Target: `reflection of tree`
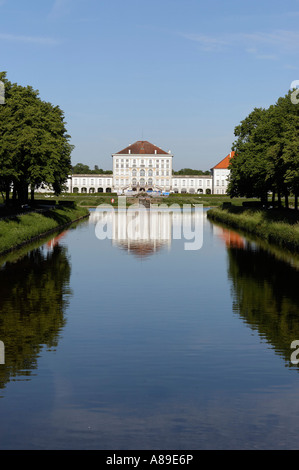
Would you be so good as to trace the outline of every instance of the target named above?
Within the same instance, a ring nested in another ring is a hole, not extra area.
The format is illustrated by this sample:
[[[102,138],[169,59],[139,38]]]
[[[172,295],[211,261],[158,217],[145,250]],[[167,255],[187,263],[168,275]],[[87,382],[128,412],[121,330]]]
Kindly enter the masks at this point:
[[[44,345],[52,349],[57,345],[60,331],[65,323],[64,314],[67,304],[67,298],[70,294],[69,285],[70,267],[65,248],[55,245],[52,251],[44,252],[42,248],[35,249],[14,263],[7,263],[0,271],[0,338],[5,344],[5,366],[0,366],[0,389],[4,386],[11,376],[21,375],[30,375],[32,370],[37,367],[37,356]]]
[[[299,277],[299,272],[290,265],[274,257],[271,253],[261,249],[252,249],[249,244],[246,249],[228,248],[229,266],[229,276],[232,281],[234,297],[234,309],[252,329],[257,330],[260,336],[264,338],[274,347],[275,351],[281,355],[289,362],[291,353],[290,346],[293,340],[299,339],[299,299],[298,295]]]

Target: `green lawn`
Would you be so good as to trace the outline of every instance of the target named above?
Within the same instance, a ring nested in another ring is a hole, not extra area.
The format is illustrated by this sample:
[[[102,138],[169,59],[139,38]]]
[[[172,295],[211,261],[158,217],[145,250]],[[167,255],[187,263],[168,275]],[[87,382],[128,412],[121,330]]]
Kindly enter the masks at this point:
[[[166,205],[178,204],[181,206],[185,204],[202,204],[206,207],[215,206],[219,206],[223,204],[223,202],[230,202],[231,200],[229,196],[223,195],[213,195],[171,194],[169,197],[163,197],[153,198],[152,202],[156,204],[168,204]],[[113,204],[116,208],[118,204],[118,196],[112,193],[90,194],[66,194],[65,196],[53,197],[48,197],[40,194],[35,196],[40,200],[51,202],[56,201],[70,200],[75,201],[78,206],[91,207],[96,207],[102,204],[112,204],[110,200],[115,199]],[[237,205],[242,205],[243,201],[248,200],[245,198],[237,198],[232,201]],[[127,197],[127,204],[136,203],[137,199],[133,197]],[[251,199],[249,200],[257,201],[257,199]]]

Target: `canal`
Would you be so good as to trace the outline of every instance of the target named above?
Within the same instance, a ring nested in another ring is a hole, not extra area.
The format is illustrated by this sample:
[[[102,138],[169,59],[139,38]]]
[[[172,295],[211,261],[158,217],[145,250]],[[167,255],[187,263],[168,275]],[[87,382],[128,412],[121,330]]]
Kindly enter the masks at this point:
[[[146,449],[176,450],[217,449],[299,449],[299,373],[291,343],[299,338],[299,259],[208,221],[205,209],[199,220],[202,225],[202,243],[198,249],[186,249],[186,239],[175,236],[184,223],[196,224],[193,213],[183,219],[178,213],[160,215],[158,220],[150,222],[155,236],[128,237],[127,223],[122,214],[115,212],[107,215],[105,225],[102,213],[92,210],[90,219],[27,249],[0,259],[0,342],[3,346],[0,368],[0,449],[92,449],[115,450]],[[137,223],[131,230],[141,230]]]

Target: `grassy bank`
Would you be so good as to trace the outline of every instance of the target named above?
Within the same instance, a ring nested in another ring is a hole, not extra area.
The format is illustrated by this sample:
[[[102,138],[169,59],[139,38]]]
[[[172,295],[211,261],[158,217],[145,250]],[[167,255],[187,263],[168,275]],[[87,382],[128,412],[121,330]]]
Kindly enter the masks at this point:
[[[175,194],[171,194],[170,196],[164,197],[152,198],[152,202],[156,204],[164,204],[168,205],[177,204],[182,207],[185,204],[202,204],[206,207],[216,207],[220,206],[225,202],[230,202],[231,200],[229,196],[223,195]],[[118,195],[111,193],[89,194],[76,194],[67,194],[66,196],[52,197],[47,197],[41,194],[37,195],[38,199],[47,201],[49,203],[63,201],[67,198],[67,200],[74,201],[79,207],[96,207],[102,204],[111,204],[111,200],[114,199],[113,207],[118,207]],[[127,205],[135,204],[138,200],[134,197],[127,197]],[[242,198],[234,198],[234,204],[240,205],[248,199]],[[252,201],[257,201],[256,199],[252,199]]]
[[[8,218],[4,218],[0,220],[0,254],[4,254],[20,247],[36,239],[44,236],[48,233],[64,227],[75,221],[88,216],[89,212],[86,208],[76,207],[67,207],[61,206],[54,209],[46,210],[44,213],[32,212]]]
[[[291,209],[273,209],[269,210],[263,209],[249,209],[233,206],[227,209],[215,208],[209,210],[207,215],[209,219],[227,225],[232,228],[239,229],[245,232],[253,235],[261,239],[292,251],[299,251],[299,212]]]

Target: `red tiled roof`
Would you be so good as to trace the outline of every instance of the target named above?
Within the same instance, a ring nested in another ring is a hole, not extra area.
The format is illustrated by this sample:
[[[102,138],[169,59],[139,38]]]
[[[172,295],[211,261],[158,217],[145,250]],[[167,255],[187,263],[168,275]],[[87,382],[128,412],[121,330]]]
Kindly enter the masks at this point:
[[[228,168],[231,158],[233,158],[235,154],[235,152],[232,152],[228,155],[220,162],[215,166],[214,165],[213,169],[228,169]]]
[[[147,141],[138,141],[124,149],[119,152],[116,153],[119,154],[130,154],[128,153],[135,154],[155,154],[155,150],[157,154],[167,154],[168,156],[168,152],[166,152],[160,148],[154,145]]]

